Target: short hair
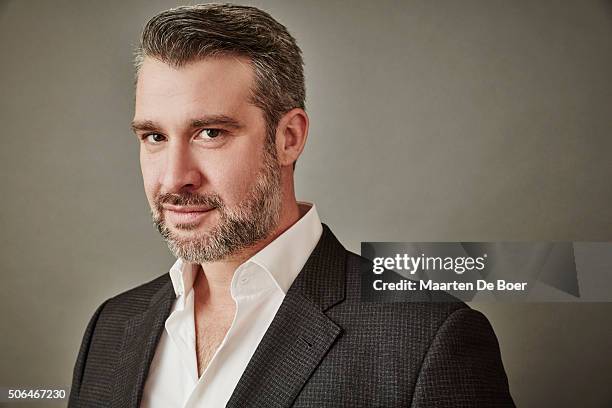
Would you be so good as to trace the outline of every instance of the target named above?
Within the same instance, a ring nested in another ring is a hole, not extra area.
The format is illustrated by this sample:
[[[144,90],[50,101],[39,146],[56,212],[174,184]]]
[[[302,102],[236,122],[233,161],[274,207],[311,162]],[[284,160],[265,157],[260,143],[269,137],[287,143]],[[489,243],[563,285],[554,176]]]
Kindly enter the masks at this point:
[[[267,13],[255,7],[227,4],[205,4],[169,9],[154,16],[144,27],[139,46],[136,51],[135,66],[138,71],[145,57],[151,57],[176,67],[211,56],[228,55],[249,57],[255,76],[255,85],[251,92],[252,103],[263,110],[267,128],[269,141],[273,143],[277,125],[283,114],[294,108],[305,108],[305,91],[302,53],[295,40],[285,27]]]

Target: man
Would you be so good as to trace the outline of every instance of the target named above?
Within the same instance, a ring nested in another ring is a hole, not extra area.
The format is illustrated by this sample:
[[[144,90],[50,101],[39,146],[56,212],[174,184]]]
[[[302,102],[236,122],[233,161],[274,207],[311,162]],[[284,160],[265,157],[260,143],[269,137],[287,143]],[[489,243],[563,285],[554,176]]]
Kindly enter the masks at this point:
[[[513,406],[494,333],[484,316],[461,303],[369,303],[360,301],[359,270],[362,258],[345,250],[326,225],[321,225],[315,205],[296,202],[292,173],[308,136],[308,117],[304,110],[304,83],[301,52],[286,28],[257,8],[229,5],[205,5],[168,10],[154,17],[144,29],[138,54],[135,116],[132,125],[141,145],[140,158],[145,190],[155,224],[178,260],[167,274],[106,301],[95,313],[86,330],[75,367],[69,407],[236,407],[413,406],[418,407]]]

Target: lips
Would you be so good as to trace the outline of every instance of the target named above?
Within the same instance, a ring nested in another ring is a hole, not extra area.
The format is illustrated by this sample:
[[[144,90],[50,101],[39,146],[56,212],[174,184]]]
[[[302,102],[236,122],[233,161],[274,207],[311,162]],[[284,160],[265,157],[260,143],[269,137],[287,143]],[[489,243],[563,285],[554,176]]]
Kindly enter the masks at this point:
[[[200,222],[204,216],[210,212],[215,209],[213,207],[183,206],[164,205],[163,207],[166,214],[167,219],[172,223],[181,224],[192,224]]]
[[[213,207],[195,206],[190,206],[192,207],[186,206],[163,205],[163,207],[165,210],[182,213],[200,212],[204,212],[209,211],[213,209]]]

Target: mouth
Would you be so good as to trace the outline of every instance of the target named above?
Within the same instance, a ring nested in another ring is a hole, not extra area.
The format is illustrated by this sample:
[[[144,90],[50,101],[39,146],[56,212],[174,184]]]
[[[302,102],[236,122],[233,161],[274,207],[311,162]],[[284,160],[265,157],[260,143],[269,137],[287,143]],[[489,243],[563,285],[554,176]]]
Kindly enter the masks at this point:
[[[168,221],[174,224],[197,224],[209,213],[215,209],[214,207],[199,207],[195,206],[191,207],[182,206],[164,205],[163,208]]]

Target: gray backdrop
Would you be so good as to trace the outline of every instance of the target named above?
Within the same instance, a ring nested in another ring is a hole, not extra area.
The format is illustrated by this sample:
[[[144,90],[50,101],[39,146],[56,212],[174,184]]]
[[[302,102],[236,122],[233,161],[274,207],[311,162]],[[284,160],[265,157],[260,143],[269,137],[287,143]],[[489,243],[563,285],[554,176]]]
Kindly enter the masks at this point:
[[[609,135],[612,123],[612,3],[605,1],[413,1],[395,2],[255,1],[289,27],[304,50],[311,129],[308,144],[297,166],[297,198],[315,201],[324,220],[350,249],[358,252],[360,241],[612,240],[612,140]],[[173,261],[150,222],[139,170],[137,141],[128,129],[133,111],[131,52],[144,22],[156,12],[178,4],[172,1],[18,1],[0,2],[0,124],[2,143],[0,154],[1,205],[0,254],[1,287],[0,387],[67,385],[83,330],[95,307],[110,296],[166,272]],[[498,335],[513,394],[519,407],[603,407],[612,405],[612,304],[481,304]]]

